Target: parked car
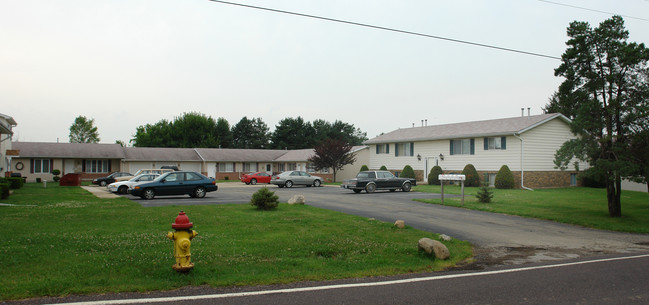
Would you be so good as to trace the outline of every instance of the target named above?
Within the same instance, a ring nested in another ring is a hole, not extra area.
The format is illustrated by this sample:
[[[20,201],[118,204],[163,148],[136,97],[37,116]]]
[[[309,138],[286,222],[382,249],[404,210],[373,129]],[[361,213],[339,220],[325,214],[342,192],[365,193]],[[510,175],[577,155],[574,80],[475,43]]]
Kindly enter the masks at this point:
[[[125,181],[129,180],[134,177],[143,174],[157,174],[161,175],[168,172],[172,172],[175,170],[168,168],[163,168],[159,169],[143,169],[139,170],[133,175],[116,178],[116,181]]]
[[[241,182],[242,182],[248,185],[250,184],[254,185],[258,183],[270,183],[271,179],[271,175],[265,172],[255,172],[257,173],[244,174],[241,178]]]
[[[93,179],[92,184],[96,184],[101,186],[105,186],[112,183],[116,181],[117,178],[131,176],[133,175],[127,172],[115,172],[111,174],[105,177],[104,177]]]
[[[160,174],[143,174],[134,177],[129,180],[125,181],[120,181],[109,184],[108,187],[109,191],[120,194],[127,194],[129,189],[134,185],[138,183],[143,182],[153,181]]]
[[[341,188],[350,189],[359,194],[364,189],[367,193],[371,193],[377,190],[388,190],[393,192],[400,188],[404,192],[409,192],[412,187],[416,185],[416,179],[406,178],[398,178],[388,171],[362,171],[357,174],[356,178],[346,180],[341,184]]]
[[[288,189],[294,185],[302,185],[320,187],[324,179],[318,176],[313,176],[303,171],[286,171],[272,177],[271,183],[276,185],[282,189],[285,185]]]
[[[205,196],[207,192],[216,191],[218,188],[214,178],[209,178],[197,172],[185,171],[175,171],[163,174],[151,182],[138,183],[133,186],[130,193],[135,196],[139,196],[144,199],[152,199],[156,196],[171,195],[181,195],[186,194],[196,198],[201,198]]]

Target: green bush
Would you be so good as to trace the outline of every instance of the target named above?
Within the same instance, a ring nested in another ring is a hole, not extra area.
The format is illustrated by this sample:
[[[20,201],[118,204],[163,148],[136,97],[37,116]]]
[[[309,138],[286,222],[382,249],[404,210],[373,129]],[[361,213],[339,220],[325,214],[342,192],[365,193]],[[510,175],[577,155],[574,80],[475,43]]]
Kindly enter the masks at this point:
[[[479,202],[484,203],[490,203],[492,198],[494,197],[493,192],[490,191],[487,182],[480,187],[480,188],[476,196]]]
[[[60,175],[61,171],[57,169],[53,169],[51,173],[56,176]]]
[[[19,189],[23,187],[23,179],[20,177],[10,177],[6,178],[7,183],[9,183],[10,190],[11,189]]]
[[[276,192],[270,191],[267,187],[263,187],[253,194],[251,199],[250,204],[257,207],[257,209],[262,210],[268,210],[276,208],[278,205],[278,196],[274,194]]]
[[[402,171],[400,175],[400,177],[405,178],[409,178],[416,179],[415,173],[413,169],[410,165],[406,165]]]
[[[514,184],[515,184],[513,175],[507,165],[503,165],[499,171],[498,172],[495,178],[495,187],[498,189],[510,189],[514,188]]]
[[[362,165],[360,169],[360,171],[368,171],[369,169],[367,165]]]
[[[0,199],[7,199],[9,196],[9,184],[7,183],[0,183]]]
[[[384,165],[383,164],[380,168],[380,170],[387,170],[387,167]]]
[[[465,186],[470,187],[476,187],[481,185],[480,182],[480,178],[475,167],[471,164],[467,164],[463,170],[461,174],[465,175]]]
[[[439,185],[441,184],[438,176],[444,173],[441,167],[436,165],[431,170],[428,176],[428,184],[431,185]]]

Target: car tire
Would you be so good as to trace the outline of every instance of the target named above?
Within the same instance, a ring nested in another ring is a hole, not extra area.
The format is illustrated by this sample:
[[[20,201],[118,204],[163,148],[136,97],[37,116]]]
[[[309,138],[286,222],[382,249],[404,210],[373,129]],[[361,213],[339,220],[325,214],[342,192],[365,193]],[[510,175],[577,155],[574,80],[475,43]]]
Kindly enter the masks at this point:
[[[155,196],[155,191],[153,189],[149,188],[150,189],[145,189],[142,194],[142,198],[146,200],[149,200],[154,198]]]
[[[204,198],[206,194],[207,193],[205,188],[201,186],[202,187],[199,187],[195,188],[192,194],[194,198]]]
[[[128,191],[128,187],[125,185],[123,185],[119,187],[117,193],[120,194],[127,194]]]
[[[376,185],[374,183],[370,183],[366,185],[365,189],[367,193],[373,193],[376,189]]]
[[[251,179],[250,184],[255,185],[257,184],[257,180],[255,179]]]
[[[363,190],[357,189],[353,189],[354,193],[358,194],[359,193]]]
[[[101,181],[100,180],[99,185],[103,187],[107,185],[107,182],[105,181]]]
[[[411,183],[407,182],[405,183],[404,183],[401,189],[404,192],[408,192],[410,191],[412,187]]]
[[[293,186],[293,182],[291,180],[287,180],[285,183],[285,185],[287,188],[291,188]]]
[[[285,186],[283,185],[278,185],[279,188],[283,188]]]
[[[250,182],[245,182],[246,185],[250,185]]]
[[[319,187],[321,186],[321,182],[320,180],[316,180],[313,182],[313,186],[315,187]]]

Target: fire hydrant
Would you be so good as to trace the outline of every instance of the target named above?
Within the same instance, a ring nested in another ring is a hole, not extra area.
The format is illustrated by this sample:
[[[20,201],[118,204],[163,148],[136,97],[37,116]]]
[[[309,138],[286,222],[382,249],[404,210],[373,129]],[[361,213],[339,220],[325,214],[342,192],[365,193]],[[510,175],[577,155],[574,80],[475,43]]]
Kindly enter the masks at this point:
[[[176,230],[167,234],[168,238],[174,241],[174,254],[176,262],[172,267],[175,270],[179,272],[187,272],[195,266],[191,261],[191,257],[190,248],[191,244],[190,240],[197,236],[198,234],[195,230],[191,230],[193,224],[186,215],[184,211],[180,211],[171,227]]]

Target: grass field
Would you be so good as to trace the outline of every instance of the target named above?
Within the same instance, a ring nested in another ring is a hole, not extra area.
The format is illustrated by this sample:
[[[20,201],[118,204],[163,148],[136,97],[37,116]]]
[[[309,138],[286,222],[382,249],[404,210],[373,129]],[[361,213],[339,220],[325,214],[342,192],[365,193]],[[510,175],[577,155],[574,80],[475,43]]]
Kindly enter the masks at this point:
[[[550,220],[600,229],[625,232],[649,233],[649,194],[644,192],[622,191],[622,218],[609,218],[605,189],[585,188],[573,188],[541,189],[530,191],[517,189],[509,190],[492,189],[494,197],[491,203],[479,203],[475,196],[480,188],[477,187],[466,187],[464,208],[478,210]],[[415,187],[416,191],[440,193],[440,186],[428,185],[420,185]],[[452,185],[443,187],[445,194],[461,194],[459,186]],[[444,205],[461,207],[460,198],[445,198]],[[441,205],[441,200],[437,199],[418,201]]]
[[[124,198],[112,199],[99,199],[79,187],[61,187],[51,184],[46,188],[34,183],[18,190],[2,203],[14,204],[19,206],[0,206],[2,241],[0,245],[0,300],[17,299],[42,296],[131,291],[165,290],[190,285],[236,286],[241,285],[260,285],[312,280],[323,280],[387,275],[442,270],[472,257],[472,245],[462,241],[444,242],[452,254],[448,261],[434,260],[417,251],[417,242],[422,236],[436,239],[437,235],[409,228],[399,230],[391,224],[307,206],[281,204],[275,211],[259,211],[248,205],[227,205],[144,208]],[[172,270],[172,242],[165,237],[180,209],[185,210],[199,235],[191,242],[192,260],[196,266],[189,274],[179,274]]]

